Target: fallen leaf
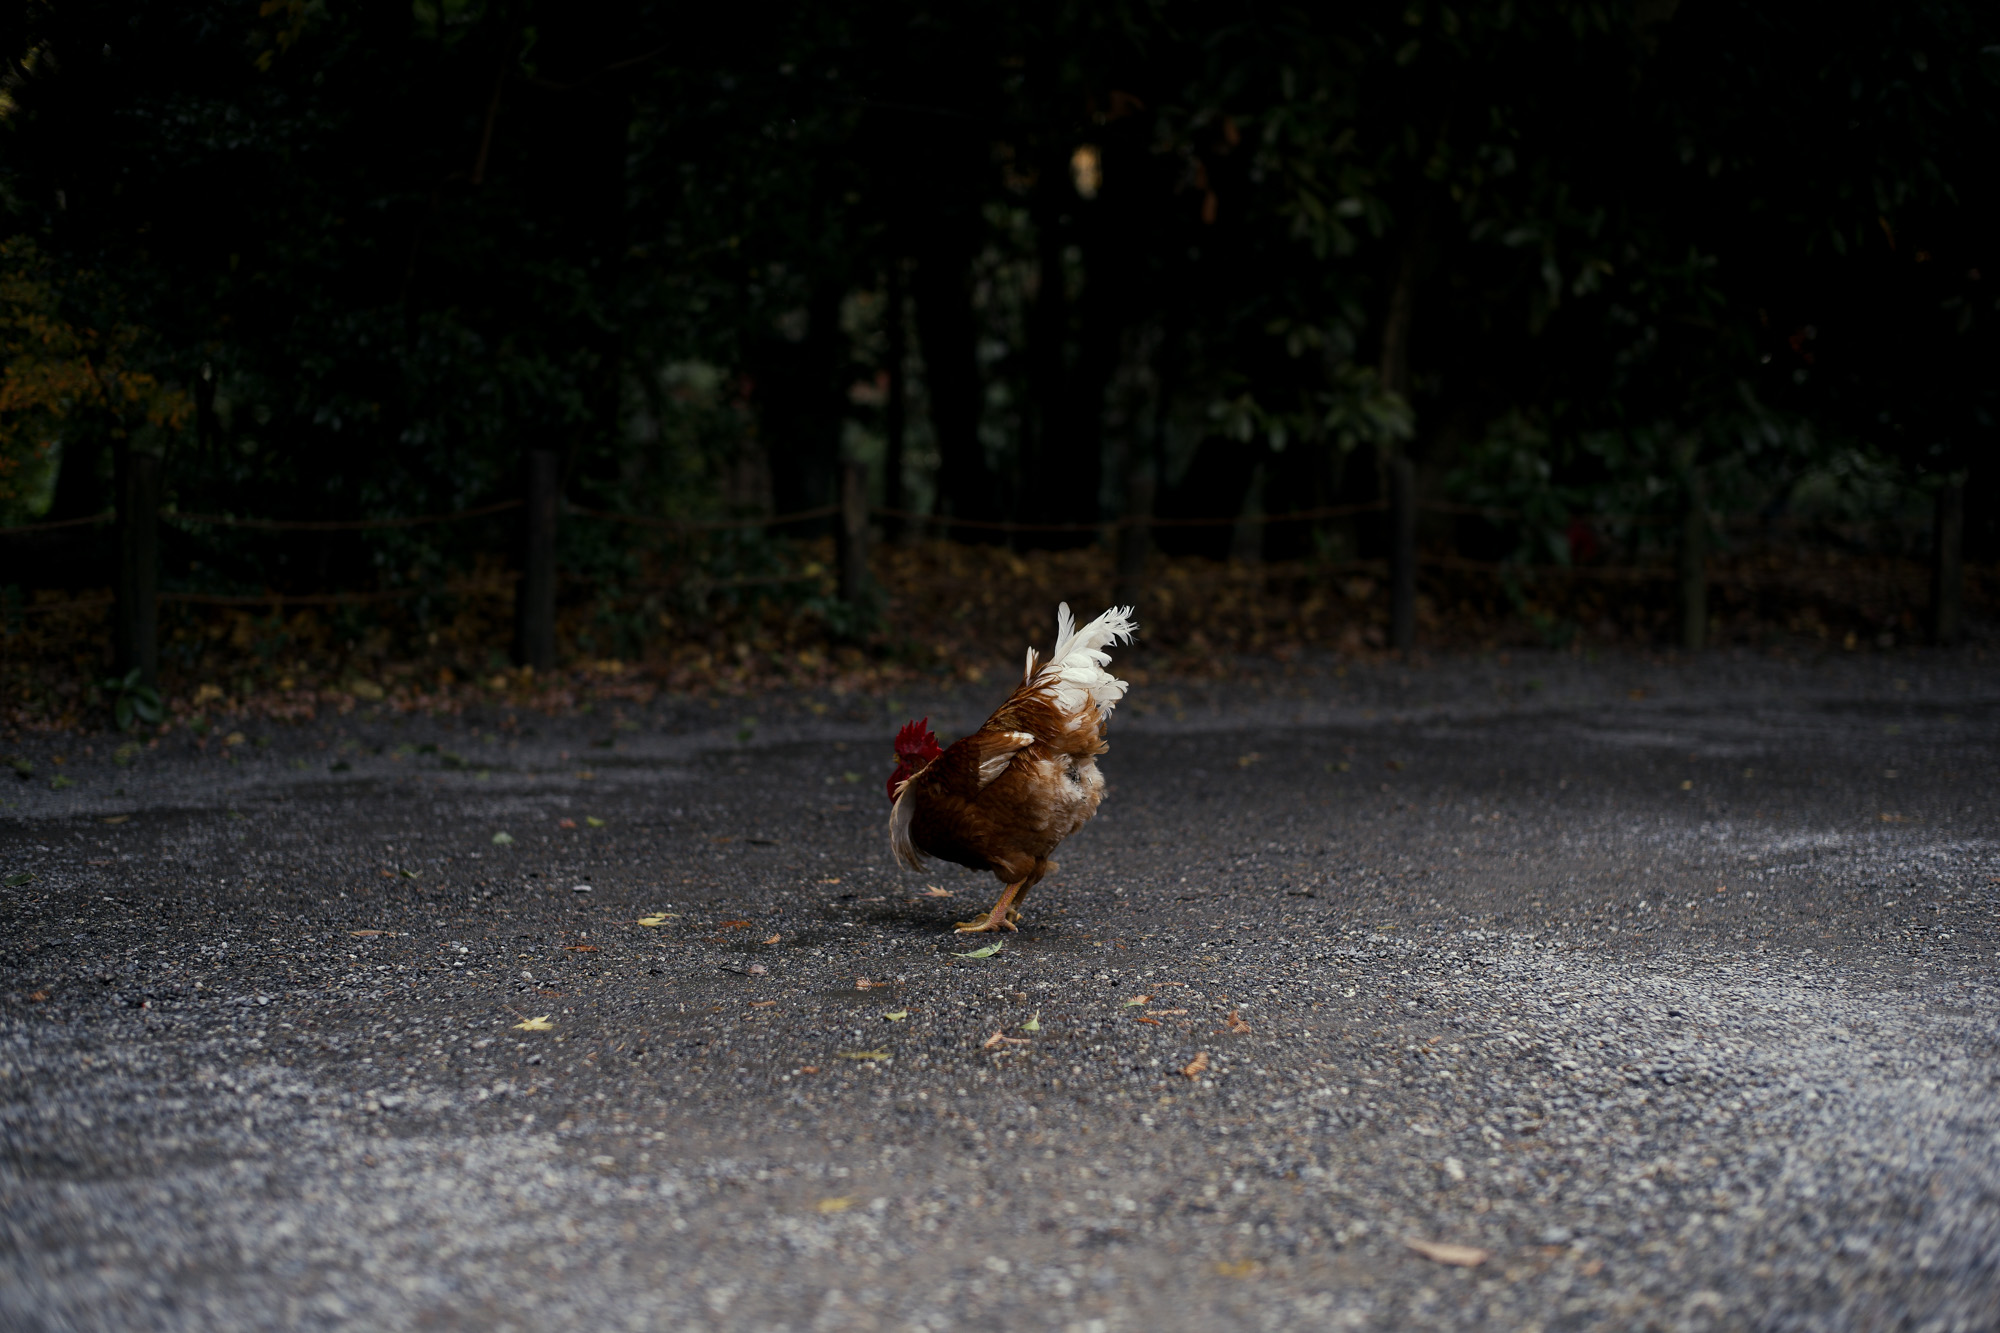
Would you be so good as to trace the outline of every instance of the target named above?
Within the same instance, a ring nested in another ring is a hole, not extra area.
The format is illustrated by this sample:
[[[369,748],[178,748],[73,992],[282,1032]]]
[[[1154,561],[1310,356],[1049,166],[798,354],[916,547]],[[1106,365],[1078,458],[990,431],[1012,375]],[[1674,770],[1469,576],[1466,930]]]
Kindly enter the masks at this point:
[[[1039,1011],[1037,1011],[1027,1022],[1022,1025],[1021,1030],[1025,1032],[1037,1032],[1042,1030],[1042,1026],[1039,1022]]]
[[[909,1015],[907,1010],[898,1010],[900,1011],[887,1012],[882,1016],[888,1021],[901,1021],[906,1019]]]
[[[1147,1010],[1148,1016],[1178,1016],[1187,1014],[1189,1011],[1185,1009],[1160,1009],[1156,1010]]]
[[[1208,1053],[1204,1051],[1197,1054],[1180,1072],[1184,1076],[1191,1079],[1196,1079],[1200,1077],[1208,1070],[1210,1062]]]
[[[989,958],[1001,952],[1005,946],[1005,941],[996,940],[991,944],[973,951],[957,953],[953,956],[975,959]]]
[[[953,891],[943,889],[935,885],[927,885],[922,897],[945,898],[953,896]]]
[[[1246,1034],[1252,1031],[1251,1026],[1241,1018],[1238,1011],[1232,1010],[1226,1022],[1227,1029],[1234,1033]]]
[[[820,884],[835,885],[841,883],[841,879],[837,877],[832,878],[822,878],[816,882]]]
[[[404,878],[416,879],[421,877],[421,872],[405,869],[401,869],[400,873]]]
[[[573,829],[577,827],[576,820],[565,818],[558,822],[558,827],[564,829]]]
[[[1240,768],[1247,768],[1259,762],[1262,757],[1260,753],[1252,752],[1239,756],[1235,762]]]
[[[6,887],[20,887],[32,882],[37,878],[35,872],[28,870],[21,870],[8,875],[4,881]]]
[[[733,929],[749,927],[752,923],[746,919],[736,919],[734,920],[726,920],[720,923],[720,928],[725,929]]]
[[[50,997],[49,993],[45,990],[39,990],[29,994],[28,999],[32,1002],[46,1002]]]
[[[775,945],[779,943],[781,939],[781,934],[774,934],[761,942],[766,945]]]
[[[606,826],[606,821],[600,818],[592,816],[586,816],[585,821],[588,826],[594,828],[600,828]]]
[[[384,869],[378,872],[381,877],[394,879],[397,876],[393,870]]]
[[[881,1061],[891,1059],[889,1051],[884,1050],[873,1051],[849,1051],[837,1053],[837,1058],[858,1061]]]
[[[1151,996],[1142,994],[1131,997],[1123,1001],[1123,1007],[1133,1007],[1143,1005],[1150,1002]]]
[[[581,952],[595,952],[600,951],[600,946],[588,945],[575,945],[571,946],[563,946],[566,951]]]
[[[637,920],[638,925],[656,928],[662,926],[670,919],[674,919],[678,915],[661,913],[642,917]]]
[[[104,817],[101,822],[108,825],[115,825],[129,821],[130,815],[115,815],[117,816]]]
[[[819,1200],[815,1206],[817,1211],[823,1214],[834,1214],[846,1211],[853,1206],[855,1200],[850,1197],[830,1197]]]
[[[1254,1276],[1261,1271],[1261,1265],[1254,1261],[1248,1259],[1234,1262],[1217,1262],[1214,1267],[1217,1274],[1227,1277],[1246,1278]]]
[[[511,845],[514,840],[511,835],[505,832],[498,832],[493,835],[491,841],[493,845]]]
[[[805,1074],[816,1074],[821,1072],[819,1066],[801,1066],[798,1072]]]
[[[572,891],[576,893],[589,893],[593,891],[592,885],[579,883],[572,886]]]
[[[752,1002],[749,1007],[771,1007],[779,1003],[775,1000],[768,1000],[764,1001]]]
[[[385,931],[376,929],[358,929],[349,931],[350,936],[361,937],[373,937],[386,935],[390,933]]]
[[[528,1018],[512,1026],[517,1030],[532,1031],[545,1031],[552,1030],[553,1025],[548,1014],[536,1017]]]
[[[1143,1015],[1134,1015],[1134,1021],[1150,1025],[1161,1025],[1159,1019]]]
[[[1404,1243],[1408,1248],[1429,1259],[1442,1264],[1464,1267],[1474,1267],[1484,1262],[1490,1255],[1485,1249],[1448,1243],[1435,1242],[1414,1238],[1405,1238]]]
[[[1027,1045],[1031,1043],[1026,1039],[1007,1037],[1002,1030],[998,1029],[982,1044],[982,1049],[989,1050],[1005,1045]]]
[[[865,990],[888,985],[890,983],[873,981],[866,978],[857,978],[855,984],[855,989],[860,990]]]

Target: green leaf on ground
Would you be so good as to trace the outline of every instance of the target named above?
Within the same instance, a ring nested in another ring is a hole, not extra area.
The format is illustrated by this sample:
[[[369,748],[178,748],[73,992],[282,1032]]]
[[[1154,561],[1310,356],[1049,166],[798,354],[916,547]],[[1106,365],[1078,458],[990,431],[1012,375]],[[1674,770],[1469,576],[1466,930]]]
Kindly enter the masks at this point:
[[[505,832],[498,832],[493,835],[491,841],[493,845],[511,845],[514,841],[511,835]]]
[[[959,957],[977,959],[989,958],[1001,952],[1005,946],[1005,941],[997,940],[982,948],[967,952],[960,952],[953,955]]]

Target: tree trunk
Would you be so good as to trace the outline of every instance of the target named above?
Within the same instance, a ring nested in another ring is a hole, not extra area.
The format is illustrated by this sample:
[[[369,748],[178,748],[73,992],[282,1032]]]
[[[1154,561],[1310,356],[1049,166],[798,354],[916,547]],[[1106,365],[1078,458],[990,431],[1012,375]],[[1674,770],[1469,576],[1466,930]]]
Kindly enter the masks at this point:
[[[906,506],[903,475],[906,443],[907,409],[905,299],[903,260],[895,257],[888,263],[884,320],[888,382],[884,416],[885,453],[884,464],[884,508],[902,511]],[[902,520],[891,516],[884,519],[884,537],[892,543],[902,535]]]
[[[1407,454],[1399,453],[1389,459],[1391,536],[1390,555],[1390,647],[1407,652],[1414,647],[1416,583],[1416,478],[1414,464]]]
[[[860,611],[870,603],[869,536],[869,502],[866,464],[849,461],[843,466],[840,493],[840,521],[838,530],[840,597],[852,607]]]
[[[1688,496],[1679,555],[1679,583],[1681,614],[1681,644],[1688,651],[1698,651],[1706,646],[1708,622],[1706,549],[1708,542],[1708,517],[1705,506],[1705,492],[1700,474],[1691,468],[1688,475]]]
[[[555,662],[556,539],[559,510],[561,454],[553,450],[533,450],[528,459],[524,533],[524,574],[517,588],[517,662],[537,672],[552,671]]]
[[[159,565],[158,516],[163,468],[161,456],[120,444],[116,452],[119,558],[114,634],[116,671],[121,677],[137,668],[142,684],[158,688],[158,653],[157,649]]]
[[[1405,451],[1400,449],[1386,461],[1389,481],[1390,648],[1406,652],[1414,647],[1415,619],[1417,498],[1414,466]],[[1385,315],[1379,376],[1384,389],[1408,401],[1410,391],[1410,346],[1417,276],[1430,213],[1427,206],[1405,246]]]
[[[939,453],[938,509],[957,518],[990,519],[999,517],[998,495],[979,434],[982,388],[976,357],[974,320],[965,284],[969,248],[934,239],[917,263],[913,292],[919,339],[926,372],[926,385],[932,426]],[[976,540],[993,540],[991,530],[968,529],[956,535]]]
[[[1940,646],[1953,646],[1961,641],[1963,626],[1964,477],[1955,474],[1936,492],[1935,507],[1930,616],[1933,641]]]

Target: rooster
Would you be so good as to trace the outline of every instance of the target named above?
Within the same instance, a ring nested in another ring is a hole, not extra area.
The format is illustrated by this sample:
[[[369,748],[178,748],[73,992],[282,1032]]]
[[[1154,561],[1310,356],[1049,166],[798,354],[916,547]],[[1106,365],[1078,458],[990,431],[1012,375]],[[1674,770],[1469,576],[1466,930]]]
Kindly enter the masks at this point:
[[[1026,892],[1058,868],[1048,855],[1092,817],[1103,797],[1104,780],[1094,760],[1109,748],[1105,738],[1111,712],[1130,686],[1104,670],[1111,660],[1104,647],[1129,642],[1136,630],[1129,607],[1111,609],[1079,630],[1066,603],[1059,607],[1055,648],[1044,664],[1030,646],[1022,683],[979,729],[943,750],[925,720],[904,725],[895,739],[896,768],[888,783],[891,846],[900,863],[920,871],[926,855],[995,874],[1005,888],[991,911],[957,926],[959,932],[1015,931]]]

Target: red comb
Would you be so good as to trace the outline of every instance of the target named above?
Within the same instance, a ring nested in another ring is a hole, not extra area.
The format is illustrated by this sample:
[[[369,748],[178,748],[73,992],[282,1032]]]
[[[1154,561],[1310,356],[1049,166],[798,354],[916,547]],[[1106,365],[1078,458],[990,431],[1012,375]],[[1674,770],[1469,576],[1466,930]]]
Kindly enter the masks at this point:
[[[941,751],[926,719],[907,723],[898,731],[894,744],[895,752],[899,755],[921,756],[927,758]]]

